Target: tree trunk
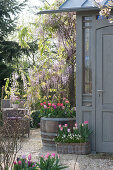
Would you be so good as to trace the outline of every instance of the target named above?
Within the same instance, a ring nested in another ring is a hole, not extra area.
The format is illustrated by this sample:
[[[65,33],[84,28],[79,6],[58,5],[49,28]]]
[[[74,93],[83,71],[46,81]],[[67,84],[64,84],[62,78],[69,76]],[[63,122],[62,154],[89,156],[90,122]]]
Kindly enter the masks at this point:
[[[68,90],[68,95],[71,106],[75,107],[74,106],[76,105],[75,98],[75,74],[74,69],[75,65],[73,63],[69,65],[69,79],[68,88],[69,92]]]

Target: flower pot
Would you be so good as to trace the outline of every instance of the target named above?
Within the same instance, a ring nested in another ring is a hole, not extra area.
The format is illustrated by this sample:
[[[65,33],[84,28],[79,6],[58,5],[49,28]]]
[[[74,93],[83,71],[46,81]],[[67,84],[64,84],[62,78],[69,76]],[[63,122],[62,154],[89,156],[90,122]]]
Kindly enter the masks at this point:
[[[57,135],[58,129],[58,125],[61,124],[61,125],[68,124],[68,127],[72,130],[76,120],[74,119],[76,118],[48,118],[42,117],[41,120],[41,135],[43,147],[44,147],[51,150],[56,150],[56,145],[54,139]]]
[[[19,105],[20,104],[12,104],[13,109],[18,109]]]
[[[85,143],[57,143],[56,146],[57,153],[62,154],[73,154],[82,155],[86,155],[90,153],[91,153],[91,149],[90,144],[89,142]]]

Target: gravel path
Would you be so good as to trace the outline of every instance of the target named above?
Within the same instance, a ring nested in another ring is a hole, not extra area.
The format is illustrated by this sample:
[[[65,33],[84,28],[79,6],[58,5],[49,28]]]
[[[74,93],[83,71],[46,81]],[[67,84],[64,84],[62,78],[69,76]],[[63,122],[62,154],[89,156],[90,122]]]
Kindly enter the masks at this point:
[[[61,161],[64,164],[68,166],[69,167],[65,169],[68,170],[113,170],[113,155],[107,154],[99,154],[93,155],[91,154],[87,156],[85,155],[81,155],[67,154],[65,155],[60,155]],[[22,155],[26,155],[26,156],[30,154],[30,152],[32,156],[32,160],[36,161],[40,158],[38,157],[47,153],[47,152],[52,153],[52,152],[48,150],[44,150],[42,146],[40,133],[40,129],[34,129],[36,130],[31,130],[29,138],[25,137],[23,142],[23,146],[21,150],[18,152],[18,156]]]

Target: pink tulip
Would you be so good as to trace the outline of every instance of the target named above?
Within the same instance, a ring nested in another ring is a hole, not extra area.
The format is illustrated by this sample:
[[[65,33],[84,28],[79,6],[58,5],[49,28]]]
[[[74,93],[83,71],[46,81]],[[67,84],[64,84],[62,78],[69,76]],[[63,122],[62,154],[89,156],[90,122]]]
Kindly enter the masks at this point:
[[[18,165],[21,165],[23,163],[20,161],[18,161]]]
[[[88,121],[84,121],[84,124],[88,124]]]
[[[47,107],[48,106],[44,105],[44,109],[47,109]]]
[[[68,99],[67,101],[66,99],[65,103],[69,103]]]
[[[28,160],[31,160],[31,154],[28,155]]]
[[[65,106],[62,106],[63,111],[65,108]]]
[[[77,123],[75,123],[75,127],[77,127]]]
[[[42,158],[45,156],[41,155]]]
[[[51,156],[54,157],[55,157],[55,153],[52,153]]]
[[[51,106],[51,103],[48,103],[48,106]]]
[[[43,103],[40,103],[40,106],[43,106]]]
[[[65,128],[66,127],[69,125],[65,124]]]
[[[52,106],[56,105],[54,104],[53,102]]]
[[[61,128],[61,124],[60,123],[59,128]]]
[[[46,102],[43,102],[44,105],[46,105]]]
[[[63,127],[61,127],[60,130],[63,131]]]
[[[14,161],[14,165],[16,165],[16,161]]]
[[[66,100],[66,98],[63,98],[63,100]]]
[[[45,158],[47,158],[47,160],[50,154],[48,152],[46,156],[45,154]]]

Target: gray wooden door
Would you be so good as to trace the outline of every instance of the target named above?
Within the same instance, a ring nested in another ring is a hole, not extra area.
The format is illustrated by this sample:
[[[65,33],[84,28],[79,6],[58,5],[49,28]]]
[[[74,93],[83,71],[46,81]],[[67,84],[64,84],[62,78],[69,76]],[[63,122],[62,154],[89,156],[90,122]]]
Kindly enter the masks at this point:
[[[109,26],[107,27],[106,27],[96,30],[96,151],[99,152],[113,152],[113,26]]]

